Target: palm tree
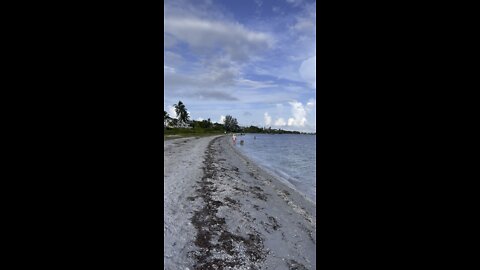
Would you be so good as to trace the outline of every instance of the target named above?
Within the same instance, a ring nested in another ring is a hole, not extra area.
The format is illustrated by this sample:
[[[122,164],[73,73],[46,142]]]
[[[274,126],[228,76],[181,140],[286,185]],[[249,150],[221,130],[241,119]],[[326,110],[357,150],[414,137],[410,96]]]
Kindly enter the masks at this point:
[[[172,119],[166,111],[164,111],[164,126],[166,126],[169,121],[172,120]]]
[[[188,122],[189,118],[189,116],[186,108],[184,104],[180,101],[179,100],[178,104],[174,104],[173,106],[174,106],[177,117],[181,122],[186,123]]]

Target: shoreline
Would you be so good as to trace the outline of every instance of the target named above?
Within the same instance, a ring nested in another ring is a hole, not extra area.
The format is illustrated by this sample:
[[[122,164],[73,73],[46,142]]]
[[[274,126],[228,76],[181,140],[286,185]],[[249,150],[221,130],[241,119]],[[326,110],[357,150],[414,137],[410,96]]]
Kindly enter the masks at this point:
[[[288,186],[236,150],[230,141],[230,136],[219,136],[164,141],[164,167],[167,173],[164,177],[165,192],[164,197],[164,256],[165,262],[164,269],[314,269],[316,265],[316,206],[297,191]],[[187,162],[186,166],[181,166],[181,162]]]
[[[316,206],[316,201],[310,198],[309,198],[307,194],[303,193],[295,187],[295,185],[291,183],[286,179],[280,176],[276,173],[271,170],[273,169],[265,168],[267,167],[261,165],[253,159],[247,156],[235,147],[231,143],[227,142],[230,146],[236,153],[238,155],[247,162],[248,162],[259,171],[263,173],[264,175],[268,175],[269,177],[274,179],[281,185],[283,185],[290,190],[291,190],[292,193],[296,193],[304,199]]]

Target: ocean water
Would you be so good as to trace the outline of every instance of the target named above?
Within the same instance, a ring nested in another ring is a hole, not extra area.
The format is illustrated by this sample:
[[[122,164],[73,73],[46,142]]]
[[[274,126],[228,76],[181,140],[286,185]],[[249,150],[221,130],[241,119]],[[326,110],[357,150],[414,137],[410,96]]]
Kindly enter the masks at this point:
[[[316,135],[284,134],[247,134],[242,136],[237,136],[237,142],[235,146],[243,154],[254,161],[261,167],[272,174],[276,176],[286,184],[300,192],[313,201],[316,201]],[[240,145],[240,140],[244,140],[244,144]]]

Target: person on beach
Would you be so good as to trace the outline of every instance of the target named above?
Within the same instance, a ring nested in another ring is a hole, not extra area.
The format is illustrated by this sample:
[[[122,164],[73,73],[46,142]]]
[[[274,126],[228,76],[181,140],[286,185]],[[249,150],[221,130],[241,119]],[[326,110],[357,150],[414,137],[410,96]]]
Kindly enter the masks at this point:
[[[233,134],[232,138],[234,145],[236,142],[236,136],[237,135]]]

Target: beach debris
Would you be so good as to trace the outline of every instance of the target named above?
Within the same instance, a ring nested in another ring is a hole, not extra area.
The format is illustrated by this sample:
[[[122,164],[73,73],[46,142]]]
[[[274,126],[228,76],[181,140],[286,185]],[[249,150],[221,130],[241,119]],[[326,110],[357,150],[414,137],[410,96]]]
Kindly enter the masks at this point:
[[[270,216],[268,218],[270,222],[272,222],[272,224],[271,224],[273,229],[276,230],[281,227],[281,226],[274,217]]]
[[[271,178],[261,170],[256,170],[255,164],[248,165],[241,155],[230,157],[230,151],[236,151],[230,136],[212,140],[208,146],[203,164],[203,175],[195,179],[194,194],[188,194],[184,199],[190,202],[192,207],[188,213],[193,230],[192,239],[189,243],[185,253],[189,270],[210,269],[315,269],[310,260],[310,251],[315,249],[316,240],[315,217],[308,215],[308,211],[301,201],[296,200],[296,195],[275,184],[267,183]],[[185,264],[180,267],[171,269],[185,269]],[[278,247],[279,241],[283,243],[282,247]],[[275,205],[283,208],[278,210]],[[174,226],[168,229],[175,230]]]
[[[292,259],[287,261],[287,264],[289,268],[289,270],[307,270],[307,269],[303,264],[299,263],[296,261]]]
[[[234,206],[239,204],[239,202],[235,200],[230,198],[231,197],[225,197],[225,200],[229,206]]]
[[[289,194],[288,191],[284,190],[277,190],[277,194],[290,206],[292,210],[299,214],[307,221],[316,229],[316,223],[315,218],[314,218],[305,210],[300,207],[291,200],[289,199],[287,194]]]
[[[209,145],[204,163],[204,174],[199,184],[200,188],[197,189],[198,197],[202,198],[204,203],[203,207],[194,213],[191,219],[192,225],[196,228],[197,232],[194,243],[198,249],[188,253],[191,258],[195,259],[194,269],[240,269],[237,267],[244,267],[247,269],[257,269],[260,263],[267,255],[263,244],[263,240],[258,232],[253,229],[247,230],[246,236],[229,232],[225,218],[218,216],[218,208],[224,206],[223,202],[215,199],[218,188],[215,183],[219,182],[218,166],[214,166],[214,159],[215,155],[211,146],[216,140],[214,139]],[[234,205],[239,203],[228,197],[223,200],[229,205]],[[238,167],[233,169],[238,172]]]

